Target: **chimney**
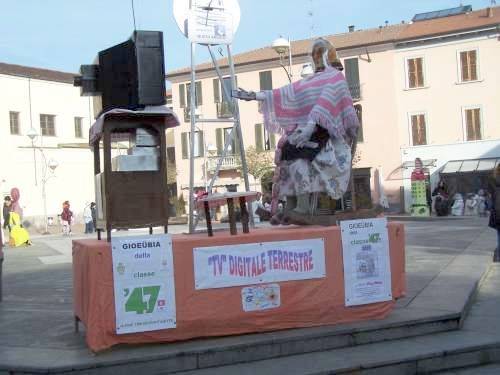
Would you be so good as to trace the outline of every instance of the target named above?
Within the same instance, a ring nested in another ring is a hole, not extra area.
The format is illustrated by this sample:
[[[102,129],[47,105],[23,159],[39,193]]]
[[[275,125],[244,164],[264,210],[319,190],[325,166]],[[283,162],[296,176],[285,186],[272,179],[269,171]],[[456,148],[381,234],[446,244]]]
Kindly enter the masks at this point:
[[[487,16],[488,18],[492,18],[493,16],[493,9],[492,7],[488,7],[487,10]]]
[[[355,31],[355,25],[350,25],[349,27],[348,25],[348,30],[350,33]]]
[[[405,24],[406,22],[407,21],[403,20],[402,19],[401,24]]]
[[[390,22],[386,20],[385,23],[385,27],[387,27],[389,23]]]

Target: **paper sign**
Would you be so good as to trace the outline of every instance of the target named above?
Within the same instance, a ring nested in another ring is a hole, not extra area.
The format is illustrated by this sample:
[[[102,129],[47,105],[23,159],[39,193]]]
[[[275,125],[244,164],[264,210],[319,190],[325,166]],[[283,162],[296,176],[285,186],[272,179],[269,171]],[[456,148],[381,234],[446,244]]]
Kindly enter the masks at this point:
[[[224,1],[220,0],[213,1],[207,0],[192,0],[193,4],[188,19],[188,37],[191,42],[214,45],[223,44],[229,44],[232,42],[234,33],[233,16],[230,9],[224,6]]]
[[[255,243],[197,248],[193,249],[194,261],[195,289],[219,288],[294,280],[312,279],[325,277],[325,255],[324,242],[323,238],[301,240]]]
[[[343,252],[345,297],[345,306],[352,306],[392,300],[390,260],[387,224],[387,218],[368,219],[347,221],[341,222]]]
[[[244,287],[241,292],[243,309],[245,312],[258,311],[276,308],[280,306],[280,286],[277,284],[267,284],[255,286]]]
[[[115,308],[116,320],[116,334],[150,331],[176,327],[175,291],[171,235],[157,235],[126,237],[112,237],[112,252]]]

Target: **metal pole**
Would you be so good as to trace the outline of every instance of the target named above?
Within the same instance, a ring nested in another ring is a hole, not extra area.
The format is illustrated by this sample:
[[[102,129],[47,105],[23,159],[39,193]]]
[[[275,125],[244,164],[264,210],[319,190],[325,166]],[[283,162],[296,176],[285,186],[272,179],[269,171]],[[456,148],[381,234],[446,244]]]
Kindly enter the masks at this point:
[[[189,192],[189,232],[190,234],[194,233],[195,227],[193,218],[194,214],[194,204],[195,204],[193,192],[194,186],[194,153],[195,147],[194,136],[196,123],[195,114],[195,54],[195,48],[196,44],[193,42],[191,42],[191,76],[190,99],[190,114],[191,128],[189,136],[190,148],[189,161],[190,159],[190,169]]]
[[[292,47],[290,38],[288,38],[289,48],[288,47],[289,55],[289,74],[290,82],[292,82],[293,75],[292,68],[292,50],[291,46]]]
[[[245,189],[247,192],[250,191],[250,187],[248,175],[248,171],[245,152],[243,138],[241,129],[241,125],[239,109],[238,101],[235,97],[233,99],[234,116],[235,120],[234,127],[236,131],[238,138],[240,148],[240,152],[242,167],[242,171],[245,185]],[[231,77],[232,90],[236,90],[237,88],[235,78],[235,71],[233,59],[232,58],[231,47],[228,43],[227,47],[228,59]],[[251,212],[250,213],[250,225],[254,227],[253,213],[251,209],[247,211]]]

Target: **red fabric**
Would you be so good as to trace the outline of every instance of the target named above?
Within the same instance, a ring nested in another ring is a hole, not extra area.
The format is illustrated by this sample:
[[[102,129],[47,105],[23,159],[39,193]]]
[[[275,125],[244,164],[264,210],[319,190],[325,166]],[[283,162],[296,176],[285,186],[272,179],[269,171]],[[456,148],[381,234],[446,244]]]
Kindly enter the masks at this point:
[[[353,307],[345,307],[341,239],[339,227],[291,227],[252,230],[249,234],[232,235],[216,232],[212,238],[205,235],[173,235],[173,247],[177,318],[177,328],[143,333],[116,335],[113,290],[112,263],[110,244],[104,241],[90,240],[73,240],[73,276],[74,312],[87,327],[86,338],[89,349],[99,351],[120,343],[132,344],[179,341],[199,337],[220,336],[294,328],[336,324],[371,319],[381,319],[387,316],[395,305],[393,301]],[[281,306],[275,309],[256,312],[244,312],[242,308],[241,295],[242,286],[207,290],[194,290],[193,248],[197,247],[246,243],[303,239],[308,238],[325,238],[326,278],[319,279],[281,282]],[[402,224],[389,223],[389,231],[393,296],[397,298],[404,295],[406,288],[405,277],[404,228]]]

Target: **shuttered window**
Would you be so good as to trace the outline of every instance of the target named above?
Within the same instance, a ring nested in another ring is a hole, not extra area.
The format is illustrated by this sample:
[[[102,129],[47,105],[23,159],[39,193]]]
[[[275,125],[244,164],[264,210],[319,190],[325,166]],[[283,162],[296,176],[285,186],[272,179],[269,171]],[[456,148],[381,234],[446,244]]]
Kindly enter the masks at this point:
[[[260,91],[267,90],[271,90],[273,89],[272,80],[272,72],[270,71],[263,71],[259,73],[260,87]]]
[[[477,63],[477,50],[466,51],[460,52],[461,76],[461,81],[465,82],[478,80]]]
[[[466,140],[469,141],[482,140],[481,127],[481,117],[480,108],[475,108],[473,109],[465,109],[466,133]]]
[[[359,72],[359,67],[358,58],[344,59],[345,71],[345,75],[351,95],[354,100],[359,100],[361,97],[360,83]]]
[[[214,102],[216,103],[220,103],[221,101],[221,95],[219,79],[213,79],[213,84],[214,98]]]
[[[13,135],[20,135],[19,113],[20,112],[15,112],[11,111],[10,113],[9,111],[10,130],[10,134]]]
[[[427,145],[426,125],[425,114],[416,114],[411,116],[411,121],[412,143],[414,146],[419,145]]]
[[[82,125],[83,120],[82,117],[75,117],[74,120],[74,126],[75,138],[83,138],[83,134]]]
[[[194,143],[195,141],[194,150],[194,157],[204,157],[204,139],[202,131],[196,131],[194,134]],[[183,159],[188,159],[190,150],[190,145],[188,141],[189,132],[182,132],[181,135],[181,150]]]
[[[181,108],[185,108],[190,106],[190,89],[191,83],[184,84],[179,84],[179,98]],[[203,103],[202,84],[200,80],[194,83],[196,88],[195,93],[195,106],[197,107],[202,105]]]
[[[41,135],[44,136],[54,136],[56,135],[55,130],[55,116],[53,115],[44,114],[40,114],[40,123]]]
[[[408,88],[415,88],[424,87],[424,81],[423,62],[423,58],[413,58],[407,60],[408,82]]]

